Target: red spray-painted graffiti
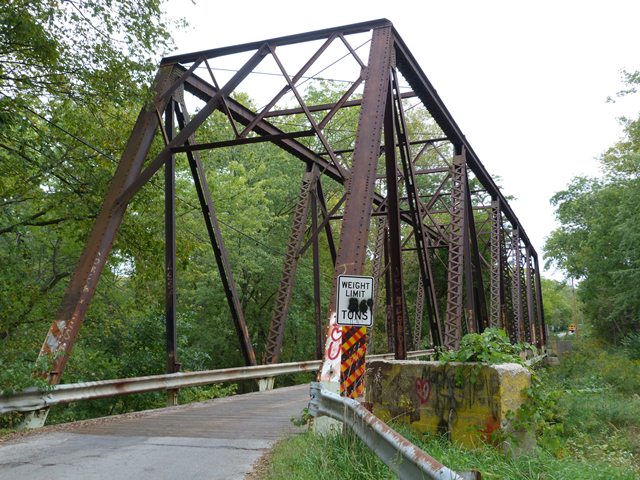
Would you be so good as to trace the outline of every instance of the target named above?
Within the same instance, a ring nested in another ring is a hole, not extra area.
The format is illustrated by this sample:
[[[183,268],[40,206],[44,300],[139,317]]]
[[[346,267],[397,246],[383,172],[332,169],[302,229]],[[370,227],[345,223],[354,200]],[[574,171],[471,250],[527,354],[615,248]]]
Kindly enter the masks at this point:
[[[327,358],[331,360],[335,360],[341,353],[341,344],[342,334],[340,325],[334,324],[331,329],[330,334],[331,341],[328,347],[326,352]]]
[[[429,399],[431,394],[431,387],[430,383],[426,379],[420,378],[415,378],[415,391],[421,405],[426,403]]]

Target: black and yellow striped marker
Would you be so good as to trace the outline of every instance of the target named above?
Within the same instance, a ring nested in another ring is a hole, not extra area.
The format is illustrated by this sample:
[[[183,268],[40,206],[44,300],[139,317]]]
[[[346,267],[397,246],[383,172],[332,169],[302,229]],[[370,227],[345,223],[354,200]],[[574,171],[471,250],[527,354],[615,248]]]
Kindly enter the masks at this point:
[[[340,391],[341,395],[351,398],[357,398],[363,395],[364,391],[365,358],[366,352],[366,327],[360,327],[342,326],[342,333],[341,377]]]

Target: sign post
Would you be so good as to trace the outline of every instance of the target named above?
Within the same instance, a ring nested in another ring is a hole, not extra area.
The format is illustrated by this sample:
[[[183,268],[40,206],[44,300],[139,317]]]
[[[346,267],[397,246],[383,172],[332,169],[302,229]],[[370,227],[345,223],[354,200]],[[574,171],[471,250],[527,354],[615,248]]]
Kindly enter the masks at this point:
[[[336,323],[341,326],[342,332],[341,365],[341,372],[340,391],[341,395],[351,398],[360,398],[364,393],[364,384],[366,345],[366,328],[372,326],[373,318],[374,293],[373,288],[373,277],[350,275],[338,275],[336,302]]]

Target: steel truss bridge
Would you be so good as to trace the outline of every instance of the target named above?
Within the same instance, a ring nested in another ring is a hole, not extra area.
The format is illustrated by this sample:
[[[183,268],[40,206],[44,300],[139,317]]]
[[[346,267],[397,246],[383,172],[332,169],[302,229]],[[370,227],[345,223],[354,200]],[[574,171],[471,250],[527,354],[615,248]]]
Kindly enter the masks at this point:
[[[167,374],[179,371],[176,346],[176,293],[175,162],[186,155],[245,364],[253,367],[257,362],[205,172],[201,151],[270,142],[301,161],[297,177],[300,185],[263,363],[278,364],[299,258],[310,249],[313,266],[317,356],[325,359],[321,377],[334,380],[341,373],[332,350],[345,330],[335,329],[336,277],[342,274],[374,276],[376,291],[386,292],[376,298],[387,318],[374,328],[386,333],[388,350],[402,360],[410,348],[425,344],[455,349],[465,332],[481,332],[490,326],[504,328],[513,342],[524,341],[543,347],[546,341],[542,304],[538,257],[522,225],[390,21],[380,20],[163,58],[153,84],[153,99],[140,113],[58,311],[40,352],[55,359],[48,376],[51,385],[59,383],[128,205],[137,192],[162,169],[165,177]],[[304,86],[319,70],[326,76],[334,67],[340,89],[333,103],[308,104]],[[262,68],[275,70],[279,84],[260,110],[240,102],[239,90],[253,96],[252,88],[265,89],[249,79]],[[319,242],[327,245],[333,261],[334,284],[326,317],[321,310]],[[414,315],[409,319],[405,275],[408,270],[418,271]],[[201,128],[214,117],[226,124],[229,137],[212,139]],[[340,122],[349,113],[358,120],[355,136],[336,136]],[[328,182],[342,190],[337,201],[329,202],[324,194]],[[153,141],[159,137],[163,141],[159,153],[149,157]],[[366,336],[358,339],[355,348],[366,348]],[[217,68],[235,61],[235,68]],[[341,372],[344,379],[355,365]]]

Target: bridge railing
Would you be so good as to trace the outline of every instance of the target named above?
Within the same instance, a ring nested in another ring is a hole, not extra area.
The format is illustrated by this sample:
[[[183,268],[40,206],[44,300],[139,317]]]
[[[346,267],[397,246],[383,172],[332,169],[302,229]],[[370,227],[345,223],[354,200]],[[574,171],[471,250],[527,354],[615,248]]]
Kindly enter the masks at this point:
[[[44,392],[34,388],[6,396],[0,396],[0,414],[11,412],[32,412],[60,404],[139,393],[168,390],[245,380],[270,378],[286,374],[317,371],[321,365],[321,360],[273,364],[193,372],[182,372],[160,375],[56,385],[50,390]],[[407,358],[416,358],[433,354],[433,350],[408,351]],[[366,358],[373,360],[394,358],[392,354],[371,355]]]

